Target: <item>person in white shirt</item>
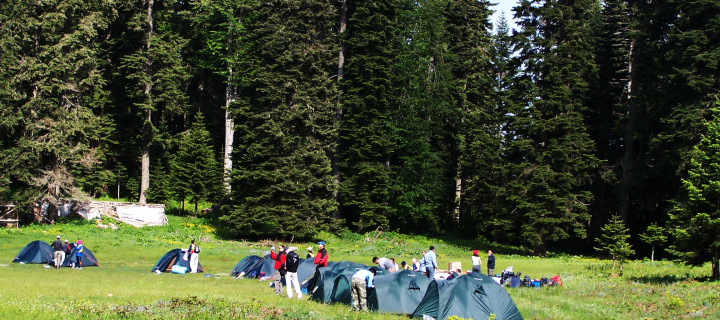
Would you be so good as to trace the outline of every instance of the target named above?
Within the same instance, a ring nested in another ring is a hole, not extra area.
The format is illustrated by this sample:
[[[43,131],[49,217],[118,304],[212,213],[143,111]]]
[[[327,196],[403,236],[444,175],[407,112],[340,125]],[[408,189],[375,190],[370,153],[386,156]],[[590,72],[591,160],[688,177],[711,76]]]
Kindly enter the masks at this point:
[[[481,260],[479,256],[479,250],[475,249],[477,250],[473,250],[473,255],[471,256],[472,264],[472,272],[476,272],[480,273],[481,271]]]

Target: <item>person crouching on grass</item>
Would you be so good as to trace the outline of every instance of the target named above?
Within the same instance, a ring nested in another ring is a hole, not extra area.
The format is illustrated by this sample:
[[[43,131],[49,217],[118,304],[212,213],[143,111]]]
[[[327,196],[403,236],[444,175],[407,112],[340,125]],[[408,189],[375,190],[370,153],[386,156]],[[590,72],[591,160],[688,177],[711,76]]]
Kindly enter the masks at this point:
[[[351,289],[353,308],[354,311],[368,311],[367,303],[366,299],[367,295],[367,288],[374,288],[374,277],[376,273],[375,268],[370,268],[368,269],[362,269],[356,272],[352,277],[351,285]]]

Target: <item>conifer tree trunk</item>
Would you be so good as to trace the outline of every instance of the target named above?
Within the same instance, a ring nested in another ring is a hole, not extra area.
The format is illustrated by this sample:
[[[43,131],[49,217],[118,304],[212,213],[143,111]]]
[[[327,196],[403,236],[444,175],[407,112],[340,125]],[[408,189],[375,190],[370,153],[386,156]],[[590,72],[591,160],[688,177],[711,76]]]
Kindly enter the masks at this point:
[[[637,111],[637,104],[634,96],[637,83],[637,73],[633,65],[635,40],[630,41],[628,68],[629,76],[627,86],[627,101],[628,105],[627,118],[627,122],[625,130],[625,144],[623,152],[622,165],[622,174],[619,211],[620,216],[623,221],[628,221],[629,214],[630,190],[633,179],[634,167],[635,143],[635,119]]]
[[[152,112],[149,108],[144,111],[145,118],[144,119],[145,123],[143,129],[143,146],[141,162],[141,180],[139,200],[138,204],[146,204],[147,200],[147,192],[150,182],[150,147],[152,140]],[[150,51],[151,43],[151,39],[153,32],[153,12],[154,0],[148,0],[147,13],[147,26],[146,49],[149,54]],[[145,72],[148,78],[151,78],[153,61],[152,56],[148,54],[145,68]],[[150,100],[152,93],[152,81],[146,81],[144,90],[145,98]]]
[[[651,262],[654,262],[654,250],[655,252],[654,246],[652,246],[651,257]]]
[[[341,176],[336,164],[340,156],[336,147],[333,161],[334,179],[334,183],[333,198],[338,202],[338,191],[340,184]],[[338,33],[342,37],[347,28],[348,12],[349,11],[348,4],[348,0],[341,1],[340,20],[340,25]],[[338,59],[338,83],[340,83],[344,76],[346,48],[345,43],[342,39],[340,42],[340,47]],[[343,111],[341,102],[342,96],[342,92],[339,92],[338,97],[338,102],[336,112],[336,118],[339,125],[342,120]],[[338,215],[340,214],[338,210]]]
[[[224,156],[223,159],[223,181],[227,195],[231,195],[231,190],[230,177],[232,169],[232,154],[233,148],[234,126],[234,120],[230,114],[230,108],[232,103],[236,100],[237,96],[236,87],[232,84],[233,70],[229,65],[228,70],[228,77],[226,87],[226,99],[225,122]]]

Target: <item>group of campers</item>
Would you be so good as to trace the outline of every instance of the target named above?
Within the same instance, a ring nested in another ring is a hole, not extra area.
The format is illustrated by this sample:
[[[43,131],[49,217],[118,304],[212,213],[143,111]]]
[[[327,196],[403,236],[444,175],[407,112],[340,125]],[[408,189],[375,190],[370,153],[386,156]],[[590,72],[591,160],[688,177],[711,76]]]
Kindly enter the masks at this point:
[[[272,246],[270,256],[274,261],[274,267],[275,272],[273,276],[274,288],[274,292],[277,296],[282,294],[282,278],[285,277],[285,284],[287,291],[288,298],[293,298],[293,288],[294,288],[298,298],[302,298],[302,293],[297,274],[297,270],[300,263],[300,259],[297,253],[298,247],[287,247],[280,243],[277,248]],[[325,242],[321,241],[317,242],[318,248],[317,254],[313,254],[313,247],[306,248],[308,252],[306,258],[310,259],[314,257],[314,265],[317,267],[326,267],[328,262],[328,253],[325,247]]]
[[[302,292],[298,279],[297,272],[300,262],[296,247],[287,247],[280,243],[276,246],[271,246],[270,256],[274,261],[274,271],[273,280],[274,292],[277,296],[282,294],[282,278],[285,278],[286,293],[289,299],[294,297],[293,290],[298,298],[302,298]],[[434,246],[430,246],[428,251],[422,251],[422,259],[412,258],[412,265],[408,265],[406,261],[402,261],[400,266],[396,263],[395,258],[373,257],[372,263],[392,273],[404,269],[422,273],[431,280],[435,279],[435,271],[438,267],[437,259]],[[367,311],[367,289],[374,288],[374,278],[376,274],[376,266],[365,269],[361,269],[351,276],[351,291],[353,310],[360,311]],[[306,258],[313,259],[315,267],[326,267],[328,263],[328,253],[323,240],[317,243],[319,250],[313,254],[313,248],[308,246]],[[471,258],[473,265],[472,272],[480,272],[481,263],[478,250],[474,250]],[[495,260],[492,251],[488,251],[488,257],[487,261],[488,275],[492,276],[495,265]],[[459,275],[460,269],[450,275],[447,279]]]
[[[60,268],[65,260],[66,256],[71,255],[74,248],[77,263],[77,267],[73,262],[71,265],[72,268],[82,269],[82,257],[84,248],[81,240],[78,239],[76,243],[69,243],[69,239],[65,239],[63,244],[61,240],[61,236],[57,235],[55,240],[52,244],[53,254],[53,261],[55,268]]]

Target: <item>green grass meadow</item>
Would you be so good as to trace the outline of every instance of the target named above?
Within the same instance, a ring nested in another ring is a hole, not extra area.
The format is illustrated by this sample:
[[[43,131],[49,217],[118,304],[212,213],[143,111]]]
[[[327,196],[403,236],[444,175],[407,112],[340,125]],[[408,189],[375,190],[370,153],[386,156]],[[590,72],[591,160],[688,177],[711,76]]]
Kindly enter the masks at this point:
[[[326,305],[307,300],[307,295],[301,300],[274,295],[268,281],[232,278],[228,275],[238,261],[248,255],[264,255],[272,242],[227,241],[217,238],[212,227],[203,220],[169,216],[170,226],[138,228],[121,224],[117,230],[97,228],[94,222],[73,221],[55,225],[32,225],[19,229],[0,229],[0,270],[3,274],[0,293],[0,319],[66,319],[70,318],[115,319],[406,319],[401,316],[353,312],[346,305]],[[536,278],[558,274],[563,278],[564,287],[507,289],[525,319],[720,319],[720,283],[705,280],[710,267],[692,268],[665,261],[630,261],[621,276],[614,274],[608,261],[570,256],[543,258],[503,254],[500,247],[496,245],[497,273],[511,264],[518,271]],[[340,236],[324,234],[318,236],[327,242],[331,261],[348,260],[369,264],[373,256],[395,257],[397,261],[410,260],[430,245],[435,245],[441,267],[452,261],[461,261],[464,269],[469,269],[471,244],[444,241],[421,237],[378,232],[365,235],[347,233]],[[10,262],[28,242],[39,239],[51,244],[57,234],[74,241],[80,238],[98,259],[102,267],[47,269],[42,265],[21,265]],[[188,246],[190,239],[196,239],[201,247],[200,262],[211,277],[200,274],[177,275],[166,273],[159,275],[149,272],[157,260],[168,250]],[[293,243],[300,248],[315,244]]]

